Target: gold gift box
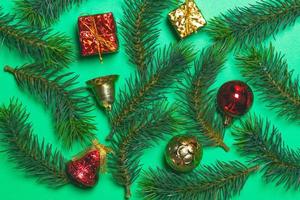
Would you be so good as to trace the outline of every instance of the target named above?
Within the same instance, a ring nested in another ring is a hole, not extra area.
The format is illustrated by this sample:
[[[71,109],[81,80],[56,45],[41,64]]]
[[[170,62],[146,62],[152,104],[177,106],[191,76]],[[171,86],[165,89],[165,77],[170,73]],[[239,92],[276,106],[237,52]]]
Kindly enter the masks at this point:
[[[180,38],[182,39],[190,35],[206,25],[206,21],[203,16],[200,10],[197,6],[194,1],[189,1],[189,2],[182,4],[180,7],[169,13],[169,20],[176,30]]]

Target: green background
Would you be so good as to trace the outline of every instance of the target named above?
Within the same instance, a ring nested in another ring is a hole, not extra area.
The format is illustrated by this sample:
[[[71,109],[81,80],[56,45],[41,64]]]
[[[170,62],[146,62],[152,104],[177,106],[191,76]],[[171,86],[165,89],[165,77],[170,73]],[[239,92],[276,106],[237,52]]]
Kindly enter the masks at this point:
[[[34,178],[28,177],[22,172],[14,168],[14,164],[8,162],[6,154],[0,154],[0,199],[11,200],[24,199],[63,200],[68,199],[123,199],[124,192],[123,188],[116,184],[109,173],[101,175],[98,185],[93,190],[82,190],[70,185],[65,186],[56,190],[50,189],[42,184],[36,183]],[[51,115],[40,102],[26,92],[19,90],[12,76],[0,70],[0,104],[7,103],[11,97],[16,96],[23,102],[31,114],[30,119],[33,123],[34,133],[44,138],[55,147],[61,148],[55,137]],[[81,58],[77,56],[68,70],[80,74],[79,85],[85,86],[85,81],[94,77],[115,74],[121,75],[117,84],[117,91],[124,86],[125,81],[136,69],[129,63],[124,51],[124,43],[119,33],[120,45],[120,51],[115,54],[104,56],[104,63],[100,63],[97,57]],[[71,42],[74,44],[74,49],[78,55],[77,19],[80,15],[101,13],[112,11],[118,23],[122,17],[122,8],[123,0],[89,0],[78,7],[75,7],[61,16],[60,21],[53,26],[53,30],[64,32],[72,38]],[[240,195],[233,198],[242,200],[253,199],[300,199],[300,192],[292,191],[287,192],[281,187],[277,187],[273,184],[265,184],[259,173],[250,177]],[[299,55],[300,45],[300,21],[298,20],[294,26],[288,28],[266,42],[272,41],[275,47],[286,55],[290,68],[294,70],[296,74],[300,74],[300,59]],[[278,117],[263,103],[256,98],[251,111],[267,117],[279,128],[286,143],[292,148],[297,148],[299,144],[299,133],[300,127],[293,123]],[[256,2],[254,0],[196,0],[207,20],[231,8]],[[231,148],[231,152],[225,153],[221,148],[205,148],[202,164],[209,164],[219,160],[227,161],[236,159],[243,161],[237,154],[232,144],[233,138],[228,130],[225,137],[225,141]],[[4,67],[5,65],[16,66],[31,62],[31,60],[14,50],[10,50],[1,44],[0,40],[0,66]],[[163,151],[167,141],[163,141],[157,147],[147,151],[142,159],[145,168],[158,166],[163,167]],[[235,65],[234,55],[229,55],[225,70],[219,75],[215,88],[226,81],[234,79],[243,79]],[[110,128],[105,116],[100,110],[96,109],[93,113],[96,117],[98,130],[97,135],[102,143]],[[175,35],[167,24],[166,13],[160,27],[162,31],[160,39],[161,46],[177,41]],[[211,43],[210,38],[202,31],[186,39],[194,44],[199,50]],[[14,13],[13,6],[13,1],[0,0],[5,12]],[[69,152],[64,152],[68,159],[82,149],[78,147]],[[137,188],[135,183],[132,188],[132,199],[140,199],[135,192]]]

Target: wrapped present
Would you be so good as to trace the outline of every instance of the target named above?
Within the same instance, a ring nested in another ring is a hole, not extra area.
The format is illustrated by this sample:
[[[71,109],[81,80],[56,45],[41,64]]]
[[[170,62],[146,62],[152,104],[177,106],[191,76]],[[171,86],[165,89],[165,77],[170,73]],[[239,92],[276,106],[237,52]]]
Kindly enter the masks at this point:
[[[195,2],[192,0],[186,0],[186,2],[180,6],[180,7],[173,11],[169,13],[169,19],[171,23],[174,27],[180,38],[182,39],[190,35],[206,25],[206,21],[203,16],[200,10],[197,6]]]
[[[102,61],[102,54],[111,53],[117,51],[119,46],[118,41],[116,28],[116,24],[112,13],[111,13],[100,14],[96,15],[84,16],[79,17],[78,21],[79,31],[79,36],[81,47],[81,56],[87,56],[94,55],[98,54]]]

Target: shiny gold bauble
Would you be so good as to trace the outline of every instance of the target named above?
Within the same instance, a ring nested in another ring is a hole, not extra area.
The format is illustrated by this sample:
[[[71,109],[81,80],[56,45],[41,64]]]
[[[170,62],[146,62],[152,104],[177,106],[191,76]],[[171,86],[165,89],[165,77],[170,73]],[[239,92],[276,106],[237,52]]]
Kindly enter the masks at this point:
[[[179,135],[174,137],[173,137],[168,144],[165,151],[165,158],[168,165],[174,170],[178,172],[187,172],[191,171],[196,168],[199,164],[202,158],[203,150],[202,152],[202,147],[197,138],[193,136],[183,135]]]

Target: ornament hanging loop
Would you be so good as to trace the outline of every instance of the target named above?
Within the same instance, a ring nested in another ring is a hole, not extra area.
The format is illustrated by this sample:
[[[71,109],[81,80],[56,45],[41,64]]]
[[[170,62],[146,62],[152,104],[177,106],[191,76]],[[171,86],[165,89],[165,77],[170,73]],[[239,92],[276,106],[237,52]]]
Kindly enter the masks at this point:
[[[225,115],[224,119],[225,118],[223,123],[225,127],[229,126],[232,122],[233,120],[234,119],[230,116],[226,115]]]
[[[113,153],[113,150],[112,149],[101,144],[100,144],[98,140],[95,139],[91,142],[93,143],[93,147],[99,151],[100,157],[100,173],[105,173],[106,171],[107,160],[107,156],[109,153]]]

